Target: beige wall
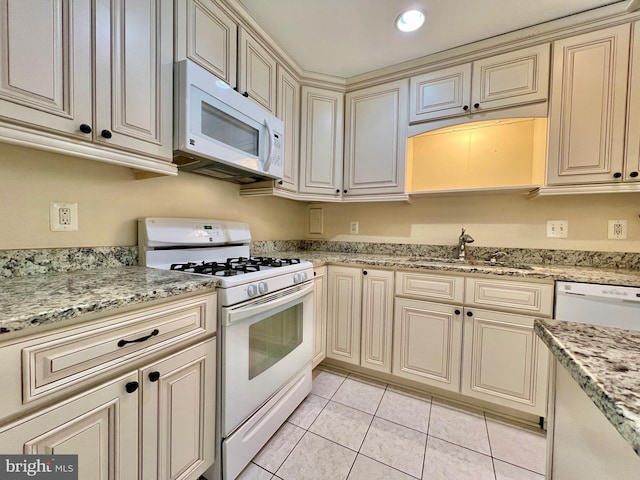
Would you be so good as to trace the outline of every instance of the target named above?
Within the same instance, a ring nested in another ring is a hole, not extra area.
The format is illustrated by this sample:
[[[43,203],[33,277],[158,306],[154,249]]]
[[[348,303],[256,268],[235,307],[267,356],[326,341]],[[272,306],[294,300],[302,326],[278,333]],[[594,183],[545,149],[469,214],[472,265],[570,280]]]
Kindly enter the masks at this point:
[[[136,180],[130,169],[8,145],[0,144],[0,174],[3,182],[0,191],[0,249],[136,245],[136,218],[143,216],[174,216],[215,218],[244,221],[250,224],[254,240],[278,240],[320,237],[307,234],[307,204],[271,197],[239,197],[238,186],[192,174]],[[463,225],[480,246],[546,248],[640,252],[640,194],[592,195],[530,199],[520,195],[475,195],[417,198],[411,203],[313,204],[324,209],[324,238],[330,240],[441,244],[454,244]],[[76,232],[49,232],[49,205],[51,201],[78,202],[80,231]],[[608,219],[626,219],[628,223],[628,240],[606,240]],[[546,220],[569,220],[569,239],[547,239]],[[350,221],[359,221],[360,235],[348,235]]]
[[[529,200],[524,195],[486,195],[472,194],[449,197],[424,197],[414,199],[413,203],[322,204],[324,223],[324,238],[331,240],[350,241],[368,241],[451,245],[456,244],[462,226],[466,227],[468,232],[475,240],[475,245],[484,246],[640,252],[640,193],[628,194],[609,194],[538,198]],[[607,223],[608,219],[626,219],[628,223],[628,240],[607,240]],[[546,238],[546,220],[569,220],[569,235],[567,239]],[[349,235],[350,221],[359,221],[359,235]],[[320,238],[315,235],[307,235],[307,238]]]
[[[294,201],[265,197],[255,198],[239,197],[239,186],[196,175],[182,173],[177,177],[164,177],[136,180],[130,169],[88,160],[78,159],[0,143],[0,220],[0,249],[94,246],[125,246],[137,244],[136,218],[144,216],[170,216],[212,218],[249,222],[254,240],[301,239],[304,235],[305,205]],[[49,205],[51,201],[77,202],[79,206],[79,232],[50,232],[49,227]]]

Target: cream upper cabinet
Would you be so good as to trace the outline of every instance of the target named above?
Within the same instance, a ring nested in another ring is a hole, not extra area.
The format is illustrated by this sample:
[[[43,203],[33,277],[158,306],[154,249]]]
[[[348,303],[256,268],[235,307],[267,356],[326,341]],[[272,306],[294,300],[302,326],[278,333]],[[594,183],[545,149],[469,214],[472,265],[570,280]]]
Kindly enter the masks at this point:
[[[360,365],[360,349],[362,298],[362,269],[355,267],[329,266],[327,274],[328,301],[327,316],[327,357],[356,365]]]
[[[235,89],[237,85],[236,79],[237,69],[237,37],[238,27],[235,21],[228,15],[212,0],[177,0],[176,5],[176,21],[175,28],[176,34],[175,43],[176,47],[175,56],[176,61],[190,59],[215,75]]]
[[[547,184],[552,185],[614,182],[622,180],[625,130],[625,111],[627,99],[627,83],[630,37],[630,25],[626,24],[576,36],[554,42],[553,74],[549,122]],[[630,119],[635,119],[635,112]]]
[[[0,427],[0,442],[3,454],[32,454],[37,455],[78,454],[78,478],[88,478],[134,480],[138,479],[138,408],[139,402],[138,377],[137,373],[131,373],[68,400],[61,404],[37,413],[12,424]]]
[[[81,0],[43,2],[39,0],[9,0],[0,3],[0,65],[2,81],[0,85],[0,117],[91,140],[90,130],[93,123],[91,64],[91,3]],[[82,133],[81,126],[85,130],[89,129],[89,133]]]
[[[299,188],[300,193],[316,194],[340,197],[341,191],[343,160],[343,136],[344,94],[335,91],[306,86],[302,86],[301,97],[300,179]]]
[[[277,65],[277,87],[278,85],[276,116],[284,122],[284,153],[283,178],[276,182],[276,187],[295,192],[298,190],[298,181],[299,163],[300,159],[299,152],[300,142],[299,138],[300,134],[300,87],[298,81],[281,65]]]
[[[168,159],[172,159],[173,59],[173,1],[163,0],[156,2],[126,2],[122,0],[96,0],[96,6],[95,113],[94,141],[107,145],[112,145]]]
[[[410,122],[417,122],[455,116],[518,105],[546,101],[548,96],[550,47],[548,43],[486,58],[462,65],[447,68],[412,77],[410,81]]]
[[[461,392],[466,395],[540,416],[546,416],[546,402],[548,361],[549,357],[547,349],[534,332],[533,327],[535,317],[466,307],[464,319],[464,345]]]
[[[349,93],[346,96],[345,154],[344,165],[344,187],[346,195],[398,193],[405,193],[405,162],[408,119],[408,83],[406,79]]]
[[[276,115],[277,69],[277,63],[275,58],[268,52],[266,48],[247,32],[244,28],[240,28],[238,38],[238,90],[272,113]]]
[[[630,78],[627,116],[627,136],[623,177],[624,181],[640,181],[640,22],[635,22],[633,26],[633,39],[630,70]]]
[[[406,298],[396,298],[395,306],[393,344],[393,375],[458,393],[460,385],[460,363],[462,343],[462,306],[442,304]]]
[[[92,11],[91,2],[58,0],[49,2],[12,0],[0,4],[0,34],[4,40],[0,44],[0,66],[4,80],[0,89],[0,114],[13,123],[28,124],[40,132],[2,132],[2,138],[16,143],[142,169],[169,173],[176,170],[166,164],[172,159],[173,3],[169,0],[154,2],[125,2],[121,0],[97,0]],[[55,134],[46,136],[42,130]]]
[[[363,277],[362,296],[361,356],[361,366],[382,372],[391,373],[391,360],[393,319],[394,283],[394,271],[374,270],[366,268],[362,272]]]
[[[320,267],[314,270],[314,337],[313,360],[313,369],[326,357],[327,327],[327,267]]]

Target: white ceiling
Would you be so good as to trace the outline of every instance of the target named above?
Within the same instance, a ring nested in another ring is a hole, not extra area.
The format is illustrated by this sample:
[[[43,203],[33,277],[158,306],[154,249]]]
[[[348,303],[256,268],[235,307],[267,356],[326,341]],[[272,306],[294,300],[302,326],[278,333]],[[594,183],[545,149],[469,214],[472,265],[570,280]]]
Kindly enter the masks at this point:
[[[624,0],[238,0],[256,21],[306,70],[347,78],[377,69],[558,18]],[[394,28],[396,16],[409,7],[423,8],[427,16],[425,24],[418,32],[402,33]]]

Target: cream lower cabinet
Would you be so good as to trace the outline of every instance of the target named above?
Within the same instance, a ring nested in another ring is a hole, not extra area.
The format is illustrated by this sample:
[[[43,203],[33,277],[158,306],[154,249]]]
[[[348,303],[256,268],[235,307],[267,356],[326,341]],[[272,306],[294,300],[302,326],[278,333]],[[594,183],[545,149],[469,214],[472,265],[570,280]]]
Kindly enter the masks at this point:
[[[461,313],[462,307],[405,298],[396,298],[393,339],[393,375],[456,392],[460,389],[460,365],[462,342],[462,325]]]
[[[125,390],[138,383],[138,372],[133,372],[84,393],[62,404],[53,406],[14,424],[0,428],[0,442],[3,454],[78,454],[78,478],[113,479],[133,480],[138,478],[138,415],[139,393],[137,389],[129,393]]]
[[[329,266],[327,280],[328,294],[327,325],[327,357],[387,373],[391,371],[391,344],[393,309],[393,271],[364,269],[355,267]]]
[[[41,333],[28,338],[5,341],[0,346],[0,356],[6,377],[14,379],[0,393],[0,443],[3,453],[52,454],[79,454],[79,478],[122,479],[169,479],[196,480],[215,460],[215,426],[216,340],[214,336],[216,325],[216,294],[206,294],[171,301],[156,306],[104,317],[95,321]]]
[[[546,348],[533,329],[534,317],[472,308],[467,308],[465,312],[464,323],[464,347],[461,392],[469,396],[545,417],[548,363],[549,358]]]
[[[327,267],[320,267],[314,270],[314,336],[313,359],[312,367],[315,368],[326,357],[327,343]]]

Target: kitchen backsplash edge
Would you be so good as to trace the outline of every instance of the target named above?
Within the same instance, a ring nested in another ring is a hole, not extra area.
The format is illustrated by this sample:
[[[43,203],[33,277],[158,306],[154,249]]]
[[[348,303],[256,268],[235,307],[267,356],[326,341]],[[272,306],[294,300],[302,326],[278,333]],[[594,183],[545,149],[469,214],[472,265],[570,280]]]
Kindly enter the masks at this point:
[[[136,246],[124,246],[122,247],[91,247],[0,250],[0,277],[9,277],[68,271],[128,266],[138,265],[138,250]],[[467,246],[467,258],[487,260],[498,250],[506,253],[500,260],[511,264],[560,265],[601,268],[618,268],[634,270],[640,270],[640,253],[628,252],[608,252],[544,249],[481,247]],[[275,256],[277,252],[314,251],[345,253],[392,255],[431,258],[456,258],[456,247],[449,245],[438,245],[307,240],[252,241],[251,255],[268,255]]]

